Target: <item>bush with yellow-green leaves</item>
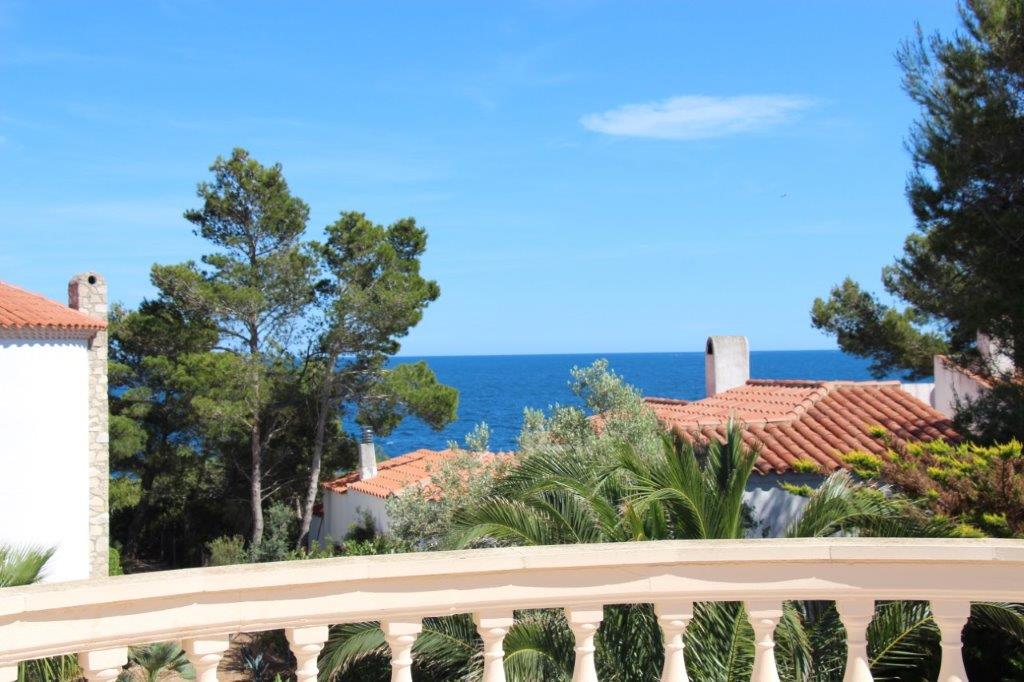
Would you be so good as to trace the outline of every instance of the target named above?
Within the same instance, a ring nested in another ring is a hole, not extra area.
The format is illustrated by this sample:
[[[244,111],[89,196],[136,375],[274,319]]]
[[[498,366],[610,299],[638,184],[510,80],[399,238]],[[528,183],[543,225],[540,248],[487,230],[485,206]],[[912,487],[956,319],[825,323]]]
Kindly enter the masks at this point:
[[[855,473],[865,478],[878,478],[896,486],[909,496],[920,499],[935,514],[948,517],[958,524],[960,535],[969,536],[1024,537],[1024,450],[1018,440],[987,446],[966,442],[953,444],[942,440],[896,444],[886,431],[882,430],[876,436],[889,447],[879,456],[857,453],[845,456],[854,466]]]

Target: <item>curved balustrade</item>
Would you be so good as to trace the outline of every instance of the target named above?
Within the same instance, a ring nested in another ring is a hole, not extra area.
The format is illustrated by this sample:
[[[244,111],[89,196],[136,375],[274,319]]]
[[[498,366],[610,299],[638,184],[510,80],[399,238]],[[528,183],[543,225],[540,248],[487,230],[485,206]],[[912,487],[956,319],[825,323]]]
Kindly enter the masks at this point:
[[[484,644],[484,682],[503,682],[502,643],[516,608],[563,608],[576,640],[573,682],[595,682],[594,643],[605,604],[652,603],[667,647],[662,682],[686,681],[684,635],[696,601],[744,601],[755,633],[754,682],[778,681],[773,638],[784,600],[835,600],[849,640],[845,682],[870,682],[865,632],[874,612],[875,600],[929,600],[942,637],[941,682],[966,682],[959,640],[973,601],[1024,601],[1024,541],[814,539],[806,540],[676,541],[483,550],[347,558],[172,571],[51,585],[0,589],[0,682],[16,680],[16,662],[75,651],[87,680],[114,680],[127,659],[127,645],[178,639],[202,682],[213,682],[232,633],[284,629],[297,661],[297,680],[316,680],[318,658],[331,624],[379,620],[392,655],[392,681],[411,682],[412,649],[424,617],[472,613]]]

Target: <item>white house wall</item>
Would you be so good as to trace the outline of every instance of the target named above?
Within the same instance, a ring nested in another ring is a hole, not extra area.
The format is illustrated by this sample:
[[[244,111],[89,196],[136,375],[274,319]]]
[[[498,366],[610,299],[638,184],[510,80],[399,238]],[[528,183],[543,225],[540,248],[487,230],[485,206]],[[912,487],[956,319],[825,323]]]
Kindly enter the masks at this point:
[[[799,515],[808,502],[807,498],[789,493],[779,486],[780,481],[798,486],[806,484],[815,489],[821,485],[824,480],[824,476],[812,474],[772,474],[762,475],[755,473],[749,478],[744,495],[744,502],[751,508],[754,520],[758,525],[749,533],[753,537],[781,537],[788,527]]]
[[[974,377],[960,371],[941,356],[935,356],[934,363],[934,371],[935,385],[933,397],[933,406],[940,412],[950,417],[955,416],[957,401],[966,402],[973,401],[979,397],[988,389]]]
[[[325,522],[321,538],[325,540],[329,538],[335,541],[343,540],[350,532],[353,526],[362,522],[363,513],[368,513],[373,517],[376,529],[380,533],[386,533],[389,527],[386,506],[386,500],[357,491],[350,490],[344,494],[327,490],[324,496],[324,514]]]
[[[57,551],[47,567],[46,580],[55,581],[89,578],[90,570],[89,524],[88,379],[88,342],[84,340],[0,339],[0,468],[0,544],[20,546],[55,547]]]
[[[744,493],[744,501],[751,509],[758,526],[751,531],[751,536],[777,537],[782,535],[790,523],[797,518],[807,502],[806,498],[791,494],[780,487],[779,483],[784,481],[798,486],[806,484],[816,489],[824,480],[823,476],[811,474],[762,475],[755,473],[750,477]],[[361,522],[364,511],[370,513],[374,520],[378,532],[385,533],[389,530],[386,500],[357,491],[342,492],[326,491],[324,497],[324,524],[321,532],[313,533],[313,537],[325,542],[329,538],[334,541],[342,541],[350,532],[352,527]]]

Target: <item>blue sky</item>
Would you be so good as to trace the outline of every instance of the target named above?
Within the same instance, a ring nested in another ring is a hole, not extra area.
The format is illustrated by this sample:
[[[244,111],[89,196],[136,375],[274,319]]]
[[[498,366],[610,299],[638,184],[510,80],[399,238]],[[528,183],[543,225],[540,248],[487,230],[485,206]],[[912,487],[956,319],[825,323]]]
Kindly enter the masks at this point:
[[[94,268],[108,277],[113,298],[132,305],[150,294],[149,266],[199,257],[204,248],[180,214],[197,203],[193,191],[214,157],[242,145],[265,163],[281,161],[293,191],[312,206],[312,237],[341,210],[362,210],[380,223],[414,215],[431,233],[424,271],[439,281],[443,294],[403,345],[406,354],[457,354],[700,350],[708,333],[747,333],[755,350],[829,348],[834,343],[809,326],[809,303],[848,274],[873,287],[913,224],[903,193],[909,162],[903,143],[916,110],[902,92],[894,52],[918,20],[927,31],[956,29],[952,1],[597,2],[556,1],[525,3],[410,3],[0,2],[0,278],[61,299],[70,274]]]

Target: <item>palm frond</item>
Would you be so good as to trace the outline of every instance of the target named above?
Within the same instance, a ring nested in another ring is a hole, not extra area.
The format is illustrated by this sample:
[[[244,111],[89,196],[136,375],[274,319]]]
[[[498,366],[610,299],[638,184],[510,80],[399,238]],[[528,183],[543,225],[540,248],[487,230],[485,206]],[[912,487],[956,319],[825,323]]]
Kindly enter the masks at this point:
[[[875,615],[868,629],[869,653],[870,663],[874,679],[880,682],[884,680],[906,680],[911,672],[915,679],[931,679],[937,672],[939,633],[926,602],[895,601],[891,602],[881,602],[877,605]]]
[[[35,547],[15,547],[0,545],[0,588],[28,585],[37,582],[45,576],[45,565],[52,557],[55,550]]]

